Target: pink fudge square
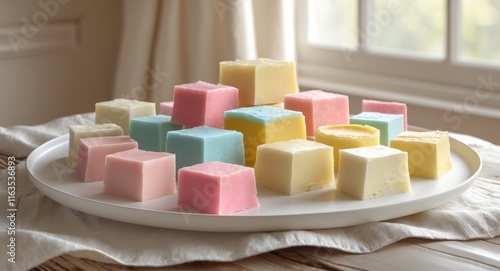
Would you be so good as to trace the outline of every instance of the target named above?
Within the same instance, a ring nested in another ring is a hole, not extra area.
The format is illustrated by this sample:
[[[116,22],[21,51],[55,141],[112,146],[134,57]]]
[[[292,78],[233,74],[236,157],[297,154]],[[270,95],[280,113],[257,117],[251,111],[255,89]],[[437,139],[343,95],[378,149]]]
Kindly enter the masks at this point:
[[[131,149],[137,149],[139,144],[128,136],[108,136],[106,137],[93,137],[80,139],[77,162],[75,169],[75,173],[79,180],[84,182],[101,181],[104,179],[105,171],[105,159],[106,155]]]
[[[208,83],[201,81],[189,84],[177,85],[174,88],[174,104],[171,121],[176,124],[183,125],[189,127],[204,126],[208,126],[216,128],[223,128],[224,114],[226,110],[234,109],[238,107],[238,89],[230,86],[218,85]]]
[[[160,105],[160,114],[164,115],[171,116],[172,114],[174,103],[173,101],[168,101],[170,102],[161,102]]]
[[[393,102],[389,102],[373,100],[362,100],[362,112],[375,112],[391,114],[403,114],[404,129],[406,132],[407,128],[407,107],[405,103]]]
[[[105,156],[105,165],[104,192],[127,198],[136,201],[145,201],[174,193],[176,191],[175,182],[175,155],[164,152],[156,152],[133,149]]]
[[[311,90],[285,95],[284,104],[285,109],[293,110],[302,112],[305,117],[306,125],[306,132],[308,137],[310,138],[314,137],[317,129],[321,126],[328,125],[345,124],[349,124],[349,103],[348,96],[344,95],[327,92],[319,90]]]
[[[254,168],[217,161],[213,161],[179,169],[178,182],[178,207],[197,210],[202,213],[215,214],[228,214],[259,206],[256,186]]]

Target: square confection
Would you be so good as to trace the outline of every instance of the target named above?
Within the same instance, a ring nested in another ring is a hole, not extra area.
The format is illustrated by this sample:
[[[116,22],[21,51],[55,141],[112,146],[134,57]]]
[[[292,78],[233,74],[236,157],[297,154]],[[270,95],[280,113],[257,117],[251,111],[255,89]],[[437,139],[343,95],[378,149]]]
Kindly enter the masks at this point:
[[[348,96],[344,95],[326,92],[319,90],[310,90],[286,95],[284,101],[285,109],[293,110],[302,112],[305,116],[307,133],[307,137],[314,137],[317,129],[322,126],[328,125],[349,124],[349,103]]]
[[[390,114],[375,112],[364,112],[350,117],[350,123],[353,124],[368,125],[376,128],[380,130],[380,144],[385,146],[389,146],[392,139],[398,134],[404,131],[404,120],[403,115],[399,114]]]
[[[228,214],[259,206],[255,181],[254,168],[216,161],[212,161],[183,168],[179,170],[178,181],[178,206],[184,209],[193,209],[201,213],[216,214]]]
[[[77,164],[75,170],[78,179],[84,182],[101,181],[104,179],[105,171],[105,156],[111,154],[131,149],[137,149],[139,144],[128,136],[108,136],[106,137],[98,137],[84,138],[80,139]]]
[[[150,116],[156,114],[156,107],[155,103],[139,101],[135,100],[123,99],[114,99],[116,100],[100,102],[95,104],[95,124],[108,123],[114,123],[122,127],[124,135],[129,135],[130,119],[137,117],[144,116]]]
[[[333,156],[333,147],[312,141],[301,139],[293,139],[295,140],[277,142],[259,145],[257,148],[257,154],[255,166],[255,174],[258,187],[265,187],[281,193],[290,195],[333,186],[334,179]]]
[[[409,170],[411,176],[435,179],[440,178],[453,167],[450,152],[450,145],[448,133],[443,131],[413,132],[407,131],[402,133],[401,133],[391,141],[391,147],[407,152],[409,157]]]
[[[174,103],[173,101],[169,101],[167,102],[161,102],[160,105],[160,114],[164,115],[171,116],[172,114]]]
[[[407,129],[407,105],[404,103],[394,102],[390,102],[371,100],[362,100],[362,112],[377,112],[391,114],[402,114],[404,119],[404,131],[408,130]]]
[[[151,116],[147,116],[135,118],[131,119],[130,126],[130,137],[138,142],[139,149],[143,150],[152,151],[162,152],[166,151],[166,136],[167,132],[182,129],[182,126],[175,124],[171,123],[171,117],[164,115],[155,115]]]
[[[339,151],[343,149],[354,148],[378,145],[380,144],[380,131],[376,128],[366,125],[347,124],[343,125],[328,125],[322,126],[316,131],[315,141],[321,143],[332,146],[334,150],[334,166],[336,172],[338,170],[339,158]]]
[[[408,168],[408,154],[402,151],[381,145],[373,146],[340,150],[339,157],[339,170],[337,184],[337,190],[348,194],[362,200],[376,198],[394,194],[408,192],[411,190],[411,186]]]
[[[269,143],[294,139],[306,139],[305,118],[301,112],[283,109],[270,106],[255,106],[253,107],[241,108],[225,111],[224,128],[230,130],[236,130],[244,134],[245,154],[245,165],[253,167],[255,160],[257,146],[261,144]]]
[[[261,58],[253,60],[244,60],[226,61],[220,62],[219,69],[219,80],[221,84],[233,86],[239,89],[239,98],[240,104],[253,105],[264,105],[282,103],[286,94],[298,92],[298,86],[296,77],[295,64],[291,62],[274,60],[270,59]]]
[[[167,152],[176,154],[177,170],[184,167],[211,161],[217,161],[231,163],[240,165],[244,165],[244,155],[243,134],[237,131],[227,130],[205,126],[199,126],[193,128],[168,132],[166,140],[166,150]]]
[[[105,163],[104,192],[137,201],[145,201],[174,193],[176,191],[175,172],[175,155],[163,152],[153,152],[136,149],[129,150],[112,154],[106,156]]]
[[[119,126],[115,124],[109,123],[111,124],[104,124],[82,125],[69,125],[69,147],[68,153],[69,163],[70,167],[75,168],[77,161],[80,138],[96,137],[111,136],[116,136],[123,135],[123,129]]]
[[[223,128],[224,111],[236,108],[238,107],[238,89],[231,86],[217,85],[199,81],[191,84],[176,85],[174,88],[174,105],[172,112],[172,122],[181,125],[188,127],[204,126],[208,126],[216,128]]]

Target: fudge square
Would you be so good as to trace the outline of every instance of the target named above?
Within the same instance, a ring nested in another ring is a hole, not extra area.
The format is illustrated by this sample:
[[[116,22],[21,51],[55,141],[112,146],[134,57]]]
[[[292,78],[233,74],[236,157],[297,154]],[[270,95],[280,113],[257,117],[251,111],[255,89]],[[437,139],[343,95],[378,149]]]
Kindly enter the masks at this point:
[[[171,116],[172,114],[174,104],[173,101],[168,101],[166,102],[161,102],[160,105],[160,114],[165,115]]]
[[[324,144],[302,139],[293,139],[295,140],[277,142],[259,145],[257,148],[257,154],[255,166],[255,174],[258,187],[265,187],[281,193],[291,195],[308,191],[329,187],[333,186],[334,178],[333,155],[333,147]]]
[[[244,155],[243,134],[239,132],[231,130],[227,130],[205,126],[199,126],[193,128],[168,132],[166,139],[166,150],[167,152],[176,154],[176,166],[177,170],[183,167],[211,161],[217,161],[231,163],[241,165],[245,164]]]
[[[393,102],[389,102],[373,100],[364,100],[366,99],[362,100],[362,112],[377,112],[391,114],[403,114],[404,122],[404,131],[408,130],[407,129],[407,105],[404,103]]]
[[[322,126],[328,125],[349,124],[349,103],[348,96],[344,95],[326,92],[319,90],[310,90],[286,95],[284,99],[284,105],[285,109],[300,111],[304,114],[306,123],[307,135],[309,137],[314,137],[317,129]]]
[[[175,105],[172,110],[172,122],[181,125],[188,127],[207,126],[218,128],[223,128],[224,111],[236,108],[238,107],[238,89],[231,86],[217,85],[208,83],[201,81],[175,86],[173,96]]]
[[[440,131],[418,132],[405,131],[396,136],[391,142],[391,147],[407,152],[409,157],[409,170],[411,176],[435,179],[439,178],[452,168],[452,163],[450,149],[449,137],[447,132]]]
[[[155,103],[139,101],[135,100],[123,99],[114,99],[116,100],[109,101],[99,102],[95,104],[95,124],[106,123],[114,123],[122,127],[124,135],[129,135],[129,131],[130,119],[137,117],[155,115],[156,113],[156,107]]]
[[[399,114],[390,114],[375,112],[364,112],[350,117],[350,124],[368,125],[376,128],[380,130],[380,144],[385,146],[389,146],[392,139],[398,134],[404,131],[404,120],[403,115]]]
[[[102,124],[80,125],[69,125],[69,141],[68,158],[68,162],[70,167],[75,168],[77,162],[80,140],[82,138],[96,137],[111,136],[118,136],[123,135],[123,129],[119,126],[112,123]]]
[[[298,92],[298,86],[294,62],[289,62],[263,58],[252,60],[246,60],[224,61],[219,63],[219,83],[236,87],[239,91],[239,98],[240,104],[253,105],[261,105],[282,103],[286,94]]]
[[[411,186],[408,168],[408,154],[402,151],[381,145],[372,146],[340,150],[339,155],[339,170],[337,184],[337,190],[351,195],[361,200],[381,197],[399,193],[410,192]]]
[[[245,165],[253,167],[255,160],[257,146],[261,144],[294,139],[306,139],[305,120],[302,112],[283,109],[270,106],[256,106],[252,107],[240,108],[226,111],[224,117],[224,128],[230,130],[235,130],[243,133],[245,150]]]
[[[131,149],[137,149],[139,144],[128,136],[108,136],[106,137],[98,137],[84,138],[80,139],[77,164],[75,170],[75,172],[79,180],[84,182],[101,181],[104,179],[105,171],[105,159],[106,155]]]
[[[254,168],[216,161],[212,161],[206,163],[198,164],[180,169],[178,175],[178,206],[184,209],[193,209],[201,213],[216,214],[228,214],[259,206],[255,181]]]
[[[145,201],[174,193],[176,191],[175,172],[175,155],[164,152],[154,152],[135,149],[129,150],[112,154],[106,156],[105,163],[104,192],[123,197],[136,201]]]
[[[131,119],[130,126],[130,137],[138,142],[138,148],[142,150],[164,152],[166,143],[166,136],[167,132],[182,129],[182,126],[172,123],[170,116],[163,115],[159,115],[139,117]]]

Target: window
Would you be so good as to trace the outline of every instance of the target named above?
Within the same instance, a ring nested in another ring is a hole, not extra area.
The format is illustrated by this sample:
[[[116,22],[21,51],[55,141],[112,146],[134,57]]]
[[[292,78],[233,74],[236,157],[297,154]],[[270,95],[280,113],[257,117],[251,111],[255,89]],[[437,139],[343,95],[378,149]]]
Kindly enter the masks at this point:
[[[500,34],[500,1],[492,0],[308,0],[297,1],[298,33],[297,37],[298,49],[298,71],[301,85],[311,88],[335,89],[341,92],[371,98],[398,100],[442,109],[446,106],[452,106],[463,102],[472,95],[480,95],[480,104],[473,113],[480,115],[500,118]]]

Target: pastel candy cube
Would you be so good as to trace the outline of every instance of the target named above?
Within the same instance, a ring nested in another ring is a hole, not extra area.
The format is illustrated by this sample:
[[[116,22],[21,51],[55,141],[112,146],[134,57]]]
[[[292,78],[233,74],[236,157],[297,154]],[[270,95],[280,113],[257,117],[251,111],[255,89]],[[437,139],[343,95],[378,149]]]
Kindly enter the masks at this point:
[[[243,134],[236,131],[227,130],[205,126],[199,126],[193,128],[168,132],[166,140],[166,150],[167,152],[176,154],[177,170],[184,167],[211,161],[217,161],[231,163],[240,165],[244,165],[244,155]]]
[[[304,114],[306,123],[307,136],[314,137],[317,129],[322,126],[328,125],[349,124],[349,103],[348,96],[344,95],[326,92],[319,90],[310,90],[286,95],[284,101],[285,108],[291,110],[300,111]]]
[[[376,128],[380,130],[380,144],[385,146],[389,146],[392,139],[398,134],[404,131],[404,120],[403,115],[399,114],[390,114],[375,112],[364,112],[350,117],[350,123],[353,124],[368,125]]]
[[[394,102],[390,102],[371,100],[362,100],[362,111],[365,112],[376,112],[392,114],[402,114],[404,119],[404,131],[408,130],[407,129],[407,105],[404,103]]]
[[[139,149],[144,150],[162,152],[166,151],[166,136],[167,132],[182,129],[182,126],[175,124],[171,123],[171,117],[164,115],[154,115],[152,116],[147,116],[135,118],[131,119],[130,126],[130,137],[138,142]]]
[[[337,171],[339,162],[339,151],[343,149],[354,148],[369,146],[379,145],[380,141],[379,137],[380,131],[374,127],[363,125],[348,124],[344,125],[330,125],[322,126],[316,131],[315,141],[321,143],[332,146],[334,150],[334,165],[335,171]]]
[[[302,139],[293,139],[295,140],[277,142],[259,145],[257,148],[257,156],[255,166],[255,173],[258,186],[268,188],[278,192],[290,195],[333,186],[334,179],[333,156],[333,148],[327,145]]]
[[[212,214],[228,214],[259,206],[255,181],[254,169],[249,167],[216,161],[212,161],[183,168],[179,170],[178,179],[178,206],[185,210],[189,210],[193,209],[198,212]]]
[[[401,193],[409,192],[411,189],[411,185],[408,168],[408,154],[402,151],[381,145],[373,146],[340,150],[339,158],[340,160],[337,186],[337,190],[351,195],[361,200],[370,199]]]
[[[78,155],[78,161],[75,170],[76,175],[80,181],[86,182],[99,181],[103,181],[105,174],[105,159],[106,155],[131,149],[136,149],[139,144],[128,136],[108,136],[106,137],[98,137],[84,138],[80,139]]]
[[[104,124],[82,125],[69,125],[69,147],[68,153],[69,163],[70,167],[74,168],[77,162],[80,139],[85,138],[93,137],[116,136],[123,135],[123,129],[119,126],[115,124],[109,123],[111,124]]]
[[[208,126],[216,128],[223,128],[224,111],[236,108],[238,107],[238,89],[231,86],[217,85],[199,81],[191,84],[176,85],[174,88],[174,105],[172,112],[172,122],[189,127],[204,126]]]
[[[282,103],[286,94],[298,92],[298,87],[295,68],[296,63],[263,58],[252,60],[244,60],[226,61],[220,62],[219,69],[219,82],[222,84],[233,86],[239,89],[239,98],[240,104],[253,105],[260,105]]]
[[[298,138],[301,139],[306,139],[305,118],[301,112],[277,108],[270,106],[255,106],[225,111],[224,128],[230,130],[236,130],[244,134],[245,158],[245,165],[253,167],[255,160],[257,146],[262,144],[289,140]]]
[[[449,137],[447,132],[440,131],[418,132],[413,132],[407,131],[401,133],[391,141],[391,147],[407,152],[409,159],[409,170],[411,176],[435,179],[440,178],[453,167],[451,159]]]
[[[130,119],[137,117],[155,115],[156,113],[156,107],[155,103],[139,101],[135,100],[123,99],[113,99],[115,100],[100,102],[95,104],[95,124],[109,123],[113,123],[119,125],[123,130],[123,135],[129,135]]]
[[[176,191],[175,172],[175,155],[163,152],[154,152],[135,149],[125,151],[112,154],[106,156],[105,163],[104,192],[137,201],[145,201],[174,193]]]
[[[171,116],[172,114],[174,103],[173,101],[169,101],[167,102],[161,102],[160,105],[160,114],[164,115]]]

